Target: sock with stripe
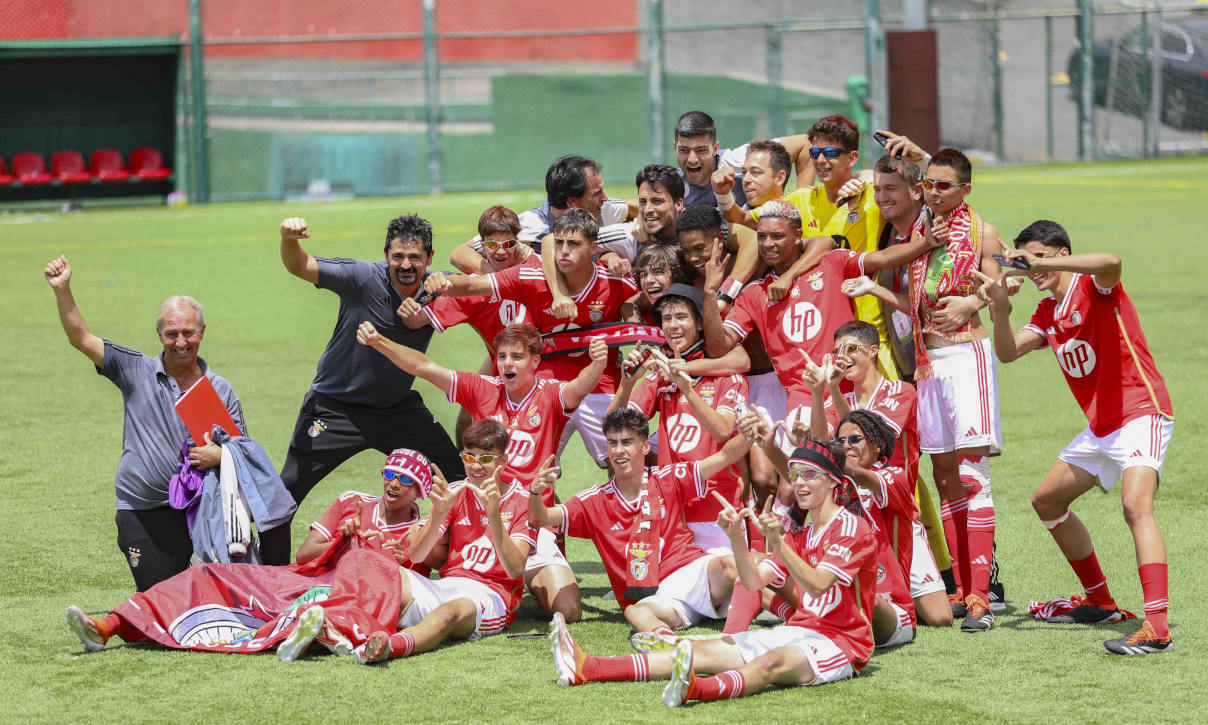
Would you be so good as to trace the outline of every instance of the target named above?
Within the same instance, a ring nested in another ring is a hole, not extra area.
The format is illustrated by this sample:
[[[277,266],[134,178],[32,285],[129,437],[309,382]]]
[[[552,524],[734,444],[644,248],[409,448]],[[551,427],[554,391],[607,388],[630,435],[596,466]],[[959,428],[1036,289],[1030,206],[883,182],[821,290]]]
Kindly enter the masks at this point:
[[[583,665],[582,671],[585,681],[610,681],[643,682],[648,680],[649,674],[648,654],[643,654],[611,656],[587,656]]]
[[[1105,576],[1100,566],[1093,549],[1090,555],[1082,559],[1069,562],[1083,587],[1087,603],[1107,609],[1115,609],[1117,605],[1108,588]]]
[[[692,699],[704,701],[735,698],[740,697],[744,694],[745,680],[742,674],[737,670],[728,670],[710,677],[698,677],[694,675],[686,699]]]
[[[984,456],[958,456],[958,464],[961,481],[966,486],[966,524],[965,539],[962,543],[963,562],[967,562],[967,595],[975,595],[988,603],[989,597],[988,590],[993,557],[993,547],[996,522],[990,483],[988,458]]]
[[[762,607],[762,590],[749,591],[736,578],[731,597],[729,609],[722,632],[727,635],[747,630]]]
[[[1163,563],[1141,564],[1138,569],[1143,592],[1145,620],[1150,623],[1158,637],[1168,637],[1169,633],[1167,616],[1168,600],[1168,575],[1167,564]]]
[[[403,631],[394,634],[390,636],[390,646],[391,648],[390,659],[394,659],[407,657],[413,654],[415,645],[413,636],[409,632]]]
[[[796,611],[795,607],[778,595],[774,595],[769,605],[769,609],[779,617],[787,622]]]
[[[967,532],[967,502],[963,499],[956,501],[941,501],[941,517],[950,558],[952,562],[951,573],[957,592],[963,594],[969,593],[969,578],[967,561],[965,554],[967,547],[966,537],[961,536],[961,532]]]

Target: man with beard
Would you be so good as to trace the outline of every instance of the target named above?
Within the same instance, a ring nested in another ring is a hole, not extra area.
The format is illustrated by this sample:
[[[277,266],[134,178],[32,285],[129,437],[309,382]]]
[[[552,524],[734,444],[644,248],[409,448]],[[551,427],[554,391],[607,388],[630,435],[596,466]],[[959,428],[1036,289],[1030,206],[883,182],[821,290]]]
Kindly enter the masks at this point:
[[[421,451],[447,473],[460,478],[464,471],[454,443],[411,386],[413,378],[376,352],[357,344],[356,331],[361,321],[368,320],[388,339],[423,352],[433,333],[432,328],[408,329],[396,312],[405,299],[420,295],[433,252],[431,224],[415,214],[396,217],[387,227],[383,260],[374,263],[348,258],[315,258],[299,244],[311,236],[304,218],[290,218],[282,221],[280,251],[283,265],[292,274],[320,288],[334,291],[340,298],[339,314],[331,338],[320,358],[312,385],[303,400],[282,471],[283,482],[299,504],[319,481],[353,455],[370,448],[386,453],[405,445]],[[266,564],[286,564],[290,553],[289,526],[282,525],[261,536],[261,551]]]

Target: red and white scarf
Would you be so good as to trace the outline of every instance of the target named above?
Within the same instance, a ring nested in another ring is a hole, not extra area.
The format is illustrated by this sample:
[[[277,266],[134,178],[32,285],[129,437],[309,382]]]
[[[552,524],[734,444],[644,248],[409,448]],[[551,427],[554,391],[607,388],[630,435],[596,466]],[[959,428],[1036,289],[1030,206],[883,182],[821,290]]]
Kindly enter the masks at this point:
[[[916,361],[915,380],[930,377],[931,368],[923,338],[924,333],[934,334],[955,342],[966,342],[973,339],[971,319],[954,332],[940,332],[931,320],[931,315],[938,307],[939,300],[946,296],[966,296],[974,293],[978,283],[973,271],[979,269],[984,225],[977,213],[964,202],[947,216],[949,235],[947,247],[934,249],[910,263],[910,292]],[[911,241],[924,236],[924,219],[917,222],[911,233]]]

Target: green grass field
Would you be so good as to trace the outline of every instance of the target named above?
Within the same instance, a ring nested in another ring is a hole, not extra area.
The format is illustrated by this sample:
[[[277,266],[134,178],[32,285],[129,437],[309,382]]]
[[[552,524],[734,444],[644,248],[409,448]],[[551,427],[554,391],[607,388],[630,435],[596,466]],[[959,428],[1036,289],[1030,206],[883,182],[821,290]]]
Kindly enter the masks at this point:
[[[77,303],[94,333],[153,354],[159,349],[153,326],[158,304],[170,294],[188,293],[206,304],[208,329],[201,354],[241,395],[251,431],[280,466],[299,405],[334,322],[337,299],[288,275],[278,261],[276,228],[284,216],[305,215],[314,236],[306,246],[315,254],[377,259],[389,218],[416,211],[434,222],[441,268],[451,246],[469,236],[481,210],[494,202],[524,210],[540,199],[536,193],[480,193],[308,205],[236,204],[181,209],[141,208],[0,217],[1,335],[0,474],[3,518],[0,629],[1,721],[327,721],[333,718],[382,721],[519,721],[786,720],[1026,723],[1042,721],[1203,722],[1206,705],[1208,590],[1197,568],[1208,496],[1193,457],[1208,432],[1207,284],[1208,158],[978,171],[972,203],[1009,238],[1036,218],[1053,218],[1068,226],[1076,251],[1110,251],[1124,258],[1124,283],[1138,306],[1155,357],[1170,389],[1178,420],[1156,508],[1169,551],[1174,650],[1145,658],[1111,658],[1099,643],[1133,629],[1135,622],[1095,629],[1034,623],[1024,610],[1028,601],[1076,593],[1077,581],[1032,511],[1028,498],[1056,455],[1086,423],[1047,351],[999,370],[1005,454],[991,464],[998,512],[999,556],[1010,605],[991,632],[977,636],[923,628],[914,644],[876,655],[860,678],[821,689],[774,689],[753,698],[668,711],[660,703],[661,682],[558,688],[546,640],[496,637],[369,669],[323,655],[286,665],[272,657],[185,653],[144,646],[118,646],[87,655],[63,622],[67,604],[105,611],[128,597],[133,584],[115,542],[112,478],[121,446],[121,395],[65,342],[41,268],[55,255],[69,255]],[[1087,496],[1074,507],[1096,536],[1097,552],[1122,607],[1142,611],[1133,551],[1117,493]],[[590,653],[626,653],[628,630],[614,602],[603,601],[607,579],[590,543],[572,540],[569,551],[585,592],[585,619],[571,629]],[[294,526],[295,546],[312,520],[343,490],[380,491],[378,453],[356,457],[315,489],[300,508]],[[461,327],[434,340],[430,353],[449,368],[475,370],[485,355],[474,331]],[[602,480],[575,442],[559,490],[565,496]],[[418,383],[431,409],[451,428],[456,412],[430,385]],[[547,622],[527,599],[513,632],[544,632]],[[1038,295],[1030,284],[1016,300],[1016,324],[1029,315]]]

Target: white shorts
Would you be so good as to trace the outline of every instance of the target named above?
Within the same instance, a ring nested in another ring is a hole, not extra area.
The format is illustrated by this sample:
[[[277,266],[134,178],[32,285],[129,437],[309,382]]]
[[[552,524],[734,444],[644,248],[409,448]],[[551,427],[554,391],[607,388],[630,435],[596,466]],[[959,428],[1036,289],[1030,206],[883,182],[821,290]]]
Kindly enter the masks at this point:
[[[402,613],[399,623],[400,629],[417,625],[423,618],[442,604],[461,598],[470,599],[476,607],[475,631],[472,639],[499,633],[509,625],[508,613],[502,598],[487,585],[467,577],[456,576],[435,580],[428,579],[410,570],[403,570],[408,575],[413,603]]]
[[[774,423],[784,419],[788,402],[788,396],[775,371],[761,374],[745,376],[748,384],[748,401],[751,406],[759,406],[767,411]]]
[[[550,528],[543,528],[538,531],[536,547],[531,550],[524,569],[526,573],[544,568],[548,566],[561,566],[571,570],[570,565],[558,547],[556,533]]]
[[[913,549],[910,573],[910,596],[915,599],[931,593],[945,591],[945,587],[930,547],[929,541],[925,527],[916,520],[912,525]]]
[[[705,555],[678,569],[671,574],[663,578],[655,594],[643,598],[639,603],[661,604],[674,610],[680,617],[683,622],[682,627],[690,627],[706,619],[719,619],[726,616],[729,605],[728,601],[720,610],[714,608],[709,591],[708,565],[717,555]]]
[[[1059,455],[1060,460],[1084,470],[1097,477],[1100,486],[1106,491],[1110,491],[1126,469],[1138,466],[1152,468],[1160,475],[1163,465],[1164,457],[1173,433],[1174,421],[1156,414],[1133,418],[1117,430],[1103,437],[1095,436],[1089,427],[1076,436]]]
[[[996,365],[990,341],[986,339],[927,350],[932,366],[932,376],[917,381],[918,403],[918,420],[921,452],[929,454],[950,452],[960,449],[990,446],[990,455],[1001,454],[1001,431],[997,391]]]
[[[723,555],[733,554],[730,538],[715,521],[703,521],[701,522],[687,522],[688,528],[692,531],[694,539],[694,545],[710,554]]]
[[[855,671],[848,657],[832,640],[821,634],[803,627],[783,625],[764,630],[750,630],[728,635],[737,648],[745,664],[768,652],[784,647],[796,647],[807,659],[815,675],[814,679],[800,685],[820,685],[854,677]]]
[[[915,628],[910,616],[907,612],[895,603],[885,600],[892,608],[896,616],[897,625],[892,635],[882,644],[875,645],[876,648],[882,648],[896,646],[906,644],[913,641],[915,634]]]
[[[600,468],[607,468],[607,448],[602,429],[602,423],[614,396],[609,394],[591,393],[586,396],[568,422],[563,432],[558,445],[559,459],[573,432],[577,431],[589,455]]]

